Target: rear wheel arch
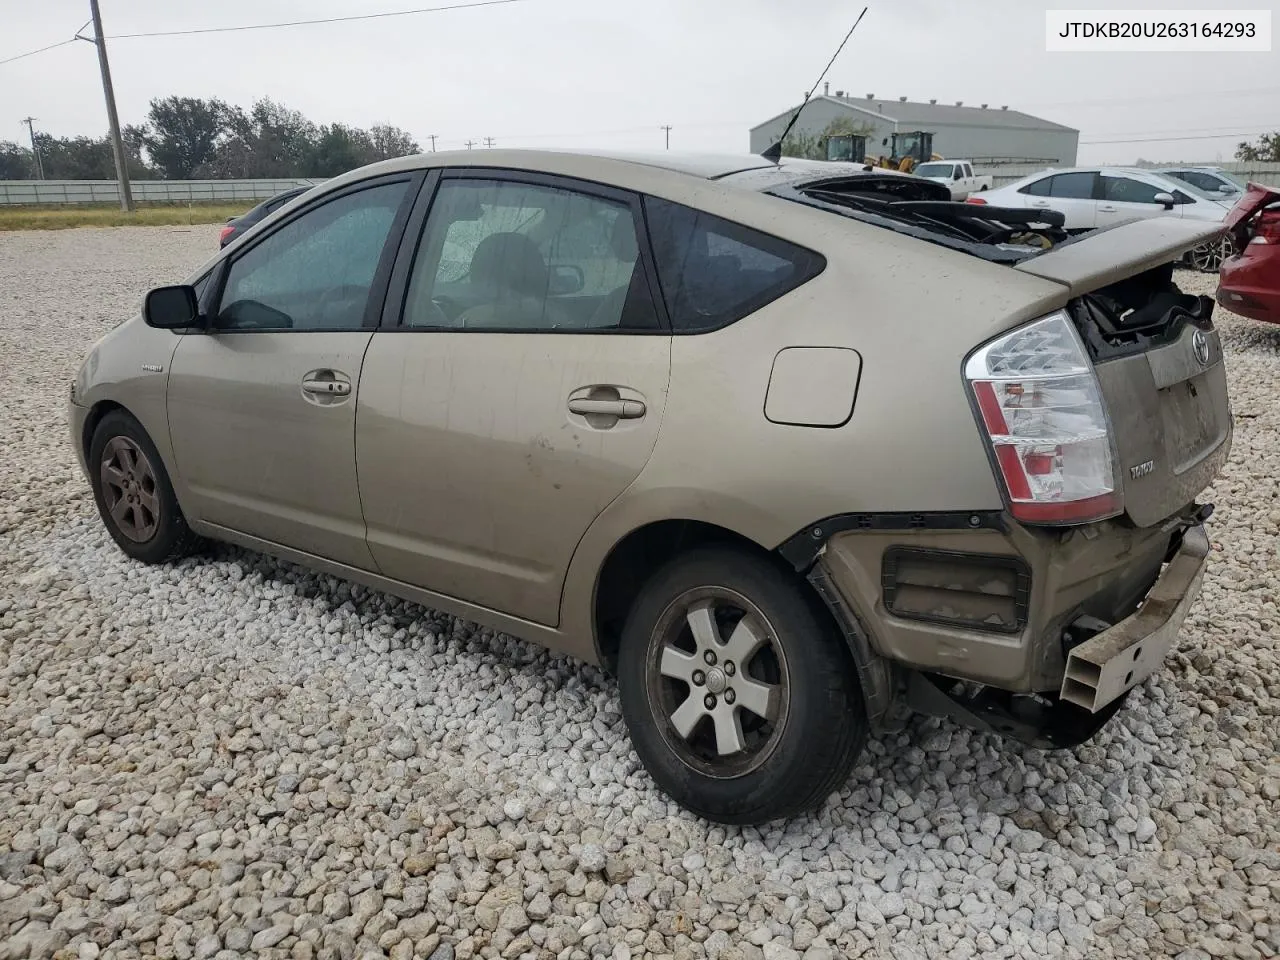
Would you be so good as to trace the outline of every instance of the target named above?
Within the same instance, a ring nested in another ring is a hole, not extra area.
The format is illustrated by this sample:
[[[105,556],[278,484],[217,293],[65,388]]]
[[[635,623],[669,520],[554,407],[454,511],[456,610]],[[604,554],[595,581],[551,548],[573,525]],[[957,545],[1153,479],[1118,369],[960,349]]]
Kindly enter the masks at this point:
[[[632,604],[647,581],[659,570],[678,556],[710,546],[725,547],[775,563],[780,577],[791,581],[809,598],[822,617],[830,619],[833,626],[838,627],[816,590],[774,551],[735,530],[710,522],[684,518],[654,521],[633,529],[614,544],[601,565],[596,578],[592,604],[592,625],[596,652],[600,663],[611,673],[615,672],[624,623]]]

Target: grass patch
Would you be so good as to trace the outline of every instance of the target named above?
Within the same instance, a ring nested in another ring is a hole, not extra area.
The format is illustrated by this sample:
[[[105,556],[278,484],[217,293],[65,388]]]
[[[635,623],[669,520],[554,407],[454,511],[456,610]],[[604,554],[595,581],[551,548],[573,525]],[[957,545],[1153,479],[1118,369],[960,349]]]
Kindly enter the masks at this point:
[[[207,203],[139,203],[136,210],[130,214],[120,210],[118,205],[0,205],[0,231],[29,230],[46,230],[85,227],[189,225],[219,223],[240,215],[252,208],[258,201]]]

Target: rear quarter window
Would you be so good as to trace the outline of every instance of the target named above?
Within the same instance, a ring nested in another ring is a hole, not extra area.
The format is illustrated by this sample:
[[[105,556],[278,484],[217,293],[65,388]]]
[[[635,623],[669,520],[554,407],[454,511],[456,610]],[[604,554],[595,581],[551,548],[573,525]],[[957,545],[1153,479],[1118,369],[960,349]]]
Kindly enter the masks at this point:
[[[826,261],[821,255],[784,240],[686,206],[647,196],[644,205],[662,294],[675,332],[704,332],[724,327],[746,316],[808,281],[825,269]]]

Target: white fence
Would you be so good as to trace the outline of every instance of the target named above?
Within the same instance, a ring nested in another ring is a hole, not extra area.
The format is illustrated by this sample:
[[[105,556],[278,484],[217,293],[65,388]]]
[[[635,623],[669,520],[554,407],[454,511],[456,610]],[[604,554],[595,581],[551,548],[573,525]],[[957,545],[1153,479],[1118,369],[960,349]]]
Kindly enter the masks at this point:
[[[1213,163],[1211,164],[1168,164],[1164,166],[1215,166],[1240,178],[1247,181],[1253,180],[1267,184],[1280,184],[1280,163],[1245,162]],[[975,172],[984,175],[993,175],[993,186],[1001,186],[1046,169],[1049,164],[1011,164],[975,165]]]
[[[175,202],[248,201],[264,199],[296,186],[312,185],[321,181],[312,179],[243,179],[239,180],[138,180],[130,182],[135,201],[150,202]],[[0,205],[99,203],[118,203],[120,198],[116,181],[98,180],[27,180],[23,181],[0,181]]]

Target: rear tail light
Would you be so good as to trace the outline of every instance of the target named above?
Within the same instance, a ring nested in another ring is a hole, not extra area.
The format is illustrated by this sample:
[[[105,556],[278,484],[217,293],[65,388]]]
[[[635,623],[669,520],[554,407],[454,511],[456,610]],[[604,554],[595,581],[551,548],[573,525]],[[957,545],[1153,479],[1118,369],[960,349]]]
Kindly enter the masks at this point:
[[[223,227],[220,232],[220,243],[225,243],[229,235],[231,235],[236,229],[234,225],[228,224]]]
[[[1254,234],[1250,242],[1256,244],[1280,244],[1280,210],[1269,210],[1263,212],[1259,217],[1254,228]]]
[[[1079,338],[1068,316],[1061,310],[988,343],[971,356],[965,367],[965,374],[1015,518],[1030,523],[1082,523],[1119,514],[1121,507],[1111,433],[1098,382]]]
[[[986,205],[988,201],[980,197],[970,196],[965,199],[966,203],[978,205]]]

